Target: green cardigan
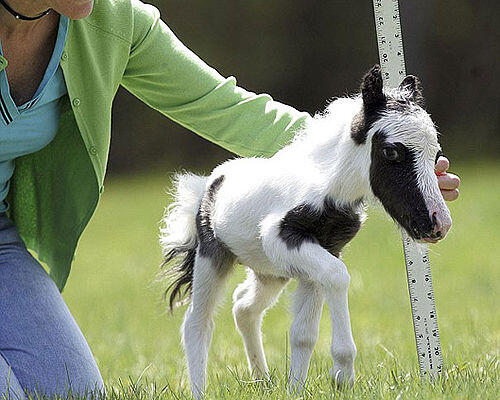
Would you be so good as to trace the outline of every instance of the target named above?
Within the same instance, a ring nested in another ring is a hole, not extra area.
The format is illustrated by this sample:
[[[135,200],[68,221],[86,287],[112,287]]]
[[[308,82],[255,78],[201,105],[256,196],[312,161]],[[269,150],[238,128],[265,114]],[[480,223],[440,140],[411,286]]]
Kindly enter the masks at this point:
[[[208,66],[180,42],[160,18],[158,10],[137,0],[96,0],[94,10],[86,19],[70,21],[66,45],[60,62],[69,94],[63,98],[62,111],[57,135],[49,145],[40,151],[18,159],[9,194],[10,214],[28,248],[35,251],[39,259],[48,265],[50,274],[61,290],[65,285],[79,238],[94,212],[102,192],[110,141],[112,101],[120,84],[142,101],[163,114],[207,139],[243,156],[269,156],[287,143],[309,115],[274,101],[267,95],[257,95],[237,87],[234,77],[225,78]]]

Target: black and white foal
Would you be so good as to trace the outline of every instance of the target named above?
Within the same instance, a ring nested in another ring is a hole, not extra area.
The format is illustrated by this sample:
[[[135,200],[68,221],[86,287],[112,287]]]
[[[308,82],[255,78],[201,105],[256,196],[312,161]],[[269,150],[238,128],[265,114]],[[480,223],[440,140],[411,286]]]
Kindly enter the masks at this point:
[[[312,351],[318,337],[320,316],[325,297],[329,306],[332,330],[333,377],[339,383],[353,383],[356,350],[351,331],[348,304],[349,273],[340,258],[340,251],[357,233],[364,218],[364,200],[375,196],[393,218],[415,239],[435,242],[445,236],[451,225],[450,215],[439,190],[434,170],[435,161],[440,152],[436,129],[429,115],[422,107],[422,97],[417,78],[408,75],[397,89],[383,91],[380,68],[376,65],[363,78],[360,97],[335,99],[324,112],[312,118],[295,140],[271,158],[233,159],[215,168],[209,177],[186,174],[177,177],[175,199],[167,213],[160,240],[168,262],[179,260],[173,271],[177,277],[171,286],[170,307],[184,293],[183,288],[191,294],[191,302],[185,316],[182,331],[193,395],[199,398],[205,387],[208,350],[214,325],[213,319],[217,302],[229,273],[236,261],[248,266],[247,279],[235,289],[233,313],[236,325],[243,338],[249,366],[254,377],[267,377],[268,369],[262,343],[261,328],[263,314],[277,299],[281,291],[292,277],[298,280],[290,334],[291,354],[290,385],[295,389],[302,387],[306,377]]]

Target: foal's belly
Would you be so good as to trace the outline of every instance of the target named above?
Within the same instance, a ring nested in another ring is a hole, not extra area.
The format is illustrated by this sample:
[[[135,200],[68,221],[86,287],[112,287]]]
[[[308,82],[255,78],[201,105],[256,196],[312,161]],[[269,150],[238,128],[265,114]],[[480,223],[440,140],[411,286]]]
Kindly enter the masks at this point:
[[[278,269],[270,262],[265,253],[262,246],[260,225],[262,221],[268,213],[259,208],[255,203],[250,201],[248,204],[238,207],[233,204],[224,204],[221,201],[217,206],[213,216],[213,227],[216,238],[222,242],[231,252],[236,257],[238,262],[250,268],[256,272],[265,275],[270,275],[281,276]]]
[[[243,264],[251,268],[255,271],[264,274],[276,273],[275,269],[268,259],[263,250],[260,238],[259,220],[256,218],[251,218],[251,213],[244,215],[235,213],[234,215],[226,214],[222,219],[215,215],[213,228],[215,235],[236,257],[239,263]]]

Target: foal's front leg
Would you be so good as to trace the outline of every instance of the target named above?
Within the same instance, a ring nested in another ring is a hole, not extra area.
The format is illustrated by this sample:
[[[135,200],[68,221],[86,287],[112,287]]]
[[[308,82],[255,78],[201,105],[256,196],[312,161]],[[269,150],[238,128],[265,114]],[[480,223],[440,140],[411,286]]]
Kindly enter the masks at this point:
[[[324,294],[321,286],[311,281],[299,280],[299,284],[294,296],[293,321],[290,329],[291,359],[289,379],[290,390],[293,392],[301,390],[306,378],[311,356],[319,335],[319,326],[324,298]]]
[[[356,354],[356,347],[352,335],[348,306],[348,282],[345,287],[337,288],[327,293],[327,298],[331,319],[332,340],[331,349],[331,354],[333,361],[333,367],[331,370],[332,377],[337,385],[341,386],[345,384],[350,385],[354,383],[355,376],[354,367],[354,361]]]
[[[329,303],[332,327],[332,338],[331,353],[334,361],[333,376],[338,384],[354,382],[354,372],[353,365],[356,352],[356,348],[352,336],[347,305],[347,294],[350,278],[345,264],[338,258],[332,255],[318,244],[307,240],[297,243],[285,243],[279,235],[279,219],[276,223],[263,224],[261,236],[263,247],[267,256],[277,268],[281,269],[283,273],[300,280],[311,281],[320,286],[323,290]],[[303,371],[307,371],[306,359],[303,359],[291,378],[303,383],[304,377]],[[297,350],[292,349],[292,353]]]

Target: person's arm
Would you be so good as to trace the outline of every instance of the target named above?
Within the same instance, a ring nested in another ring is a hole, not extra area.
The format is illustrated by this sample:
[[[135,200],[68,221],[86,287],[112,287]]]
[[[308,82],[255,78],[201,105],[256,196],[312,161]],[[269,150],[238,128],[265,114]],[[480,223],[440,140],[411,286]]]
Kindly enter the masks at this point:
[[[241,156],[270,156],[290,141],[310,115],[275,101],[267,94],[255,94],[238,87],[234,77],[225,78],[206,64],[183,44],[177,38],[161,19],[158,10],[152,6],[133,0],[134,16],[134,38],[129,61],[123,76],[122,85],[129,91],[148,105],[201,136]]]
[[[137,0],[132,0],[134,15],[134,34],[130,57],[123,76],[122,84],[126,89],[153,108],[203,137],[241,156],[253,156],[257,155],[270,156],[289,142],[310,115],[275,101],[267,94],[256,95],[237,86],[235,77],[224,78],[214,69],[207,65],[184,45],[178,39],[160,18],[159,11],[153,6],[144,4]],[[436,172],[440,173],[437,180],[446,201],[457,199],[460,181],[457,176],[445,173],[450,164],[447,159],[436,164]]]

